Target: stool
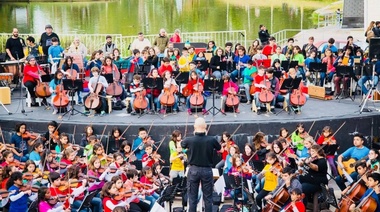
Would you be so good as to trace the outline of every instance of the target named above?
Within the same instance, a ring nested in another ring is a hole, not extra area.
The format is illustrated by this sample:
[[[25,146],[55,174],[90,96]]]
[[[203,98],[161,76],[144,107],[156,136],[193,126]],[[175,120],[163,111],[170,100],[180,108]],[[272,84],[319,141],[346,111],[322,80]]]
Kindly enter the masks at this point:
[[[128,97],[125,99],[126,111],[128,111],[130,105],[131,99],[131,97]]]
[[[112,111],[112,96],[108,95],[107,94],[106,98],[108,106],[108,113],[110,114]]]

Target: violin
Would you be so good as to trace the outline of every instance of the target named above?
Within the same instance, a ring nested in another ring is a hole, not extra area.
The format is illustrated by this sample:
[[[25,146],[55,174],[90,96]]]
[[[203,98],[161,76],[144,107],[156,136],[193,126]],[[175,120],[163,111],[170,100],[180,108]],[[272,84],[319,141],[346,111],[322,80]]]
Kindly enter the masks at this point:
[[[29,181],[33,180],[34,176],[34,174],[30,172],[27,172],[23,174],[22,178]]]
[[[147,136],[147,137],[143,139],[143,143],[146,145],[152,145],[156,142],[153,140],[152,140],[150,136]]]
[[[21,135],[23,139],[30,139],[35,140],[40,136],[39,134],[26,131],[27,132],[25,132]]]
[[[268,170],[272,173],[277,174],[281,172],[282,171],[282,167],[280,163],[277,163],[273,164],[271,168]]]
[[[126,188],[121,188],[116,196],[114,196],[114,199],[118,201],[123,200],[123,199],[132,197],[132,196],[135,191],[134,189],[128,190],[124,189]]]
[[[8,198],[9,194],[9,192],[8,191],[4,189],[0,189],[0,195],[4,200],[4,198]]]
[[[61,181],[61,185],[58,188],[58,190],[63,191],[61,192],[68,190],[70,188],[77,188],[80,182],[81,184],[82,182],[82,180],[75,179],[71,179],[67,182],[68,181]]]
[[[54,132],[50,134],[50,138],[53,140],[59,140],[59,134],[58,130],[55,130]]]
[[[238,105],[239,105],[240,100],[239,99],[237,95],[235,94],[237,93],[235,89],[232,87],[231,86],[231,81],[230,83],[230,87],[228,89],[228,93],[226,101],[226,105],[229,107],[234,107]]]
[[[61,84],[56,86],[56,94],[54,98],[53,99],[53,104],[54,106],[59,108],[60,107],[65,107],[70,103],[69,98],[66,91],[63,88],[63,84]]]
[[[199,106],[203,105],[204,101],[204,98],[202,94],[203,90],[204,89],[202,84],[199,81],[199,77],[198,80],[197,84],[194,85],[193,90],[194,90],[193,93],[190,98],[190,104],[194,106]]]
[[[38,192],[38,191],[40,187],[36,185],[30,186],[32,185],[24,185],[20,187],[20,191],[26,191],[30,190],[35,193]]]
[[[14,166],[21,170],[23,170],[25,167],[25,162],[21,162],[15,159],[13,161],[8,164],[8,166]]]
[[[135,98],[133,107],[136,109],[141,109],[143,110],[147,108],[148,106],[148,102],[147,102],[145,97],[146,95],[146,90],[144,89],[142,87],[142,84],[140,84],[140,88],[141,88],[143,89],[142,90],[135,92]]]
[[[161,160],[161,155],[157,153],[153,153],[152,158],[156,161],[162,161],[160,162],[165,163],[165,162],[162,158]]]

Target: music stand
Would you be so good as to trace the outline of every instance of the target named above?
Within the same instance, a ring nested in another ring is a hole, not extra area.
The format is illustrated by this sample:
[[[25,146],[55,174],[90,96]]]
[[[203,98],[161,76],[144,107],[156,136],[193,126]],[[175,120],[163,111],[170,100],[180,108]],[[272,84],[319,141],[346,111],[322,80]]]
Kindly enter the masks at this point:
[[[187,84],[189,79],[189,72],[179,72],[177,76],[175,76],[175,79],[177,83],[179,86],[179,91],[183,91],[181,89],[181,84]],[[186,102],[186,97],[181,94],[183,93],[179,93],[178,98],[178,107],[182,105],[183,103],[185,106],[185,102],[183,102],[180,101],[180,98],[185,98],[185,100]]]
[[[327,65],[326,63],[310,62],[309,67],[309,69],[310,73],[315,77],[312,77],[313,81],[315,81],[315,85],[317,85],[318,74],[315,74],[315,72],[319,73],[323,72],[321,73],[326,73],[327,71]]]
[[[196,60],[195,63],[196,63],[197,69],[198,69],[202,71],[208,70],[207,69],[209,66],[209,64],[207,60]]]
[[[151,91],[150,97],[151,111],[152,111],[159,117],[162,119],[162,117],[157,113],[155,113],[154,104],[153,90],[156,89],[160,90],[160,92],[163,88],[163,79],[161,78],[149,78],[147,77],[142,80],[142,81],[144,88],[152,90]],[[142,116],[141,112],[139,118]]]
[[[220,110],[222,109],[217,108],[215,105],[215,92],[217,91],[221,93],[223,90],[223,80],[213,79],[212,78],[204,81],[204,86],[206,91],[210,91],[212,92],[213,102],[213,106],[207,110],[209,111],[207,112],[211,112],[213,116],[214,116],[220,112],[221,113],[224,115],[226,115],[225,113]],[[217,110],[217,112],[214,111]],[[211,111],[212,109],[212,113]]]
[[[66,115],[66,114],[70,114],[68,118],[69,120],[70,118],[70,117],[77,114],[80,114],[85,115],[82,112],[76,109],[75,110],[74,97],[76,92],[79,91],[83,91],[83,81],[79,79],[75,80],[69,79],[63,79],[62,84],[63,82],[64,90],[68,90],[71,97],[71,101],[70,102],[71,106],[70,109],[63,114],[62,117]],[[76,112],[78,113],[74,113],[74,111]]]
[[[298,66],[298,61],[294,61],[284,60],[282,61],[281,62],[281,67],[285,70],[287,71],[291,68],[296,68],[294,67]]]
[[[288,98],[290,99],[290,95],[293,89],[298,89],[299,86],[301,82],[302,78],[288,78],[284,80],[280,89],[281,90],[285,90],[289,91],[287,92],[289,96]],[[291,111],[290,109],[291,105],[289,104],[287,105],[288,113],[289,115]],[[276,116],[285,110],[285,108],[283,108],[280,112],[276,114]],[[286,99],[283,100],[286,101]]]
[[[234,209],[239,211],[237,205],[238,201],[239,201],[243,204],[241,205],[245,205],[247,202],[244,201],[245,185],[248,185],[247,179],[243,178],[243,174],[241,173],[239,174],[242,176],[227,175],[226,185],[228,184],[234,191],[234,201],[233,206],[234,204]],[[247,197],[248,199],[248,197],[249,193],[248,192]],[[240,195],[241,195],[241,197],[237,196]]]
[[[353,77],[354,75],[353,71],[353,67],[351,66],[337,66],[336,69],[336,73],[338,77],[342,77],[342,84],[345,83],[345,77]],[[345,87],[343,84],[343,88],[342,90],[339,95],[339,96],[336,97],[337,100],[338,98],[340,103],[340,98],[341,100],[344,96],[345,92],[347,92],[344,88]],[[354,101],[354,100],[351,95],[349,96],[352,101]]]
[[[365,64],[365,68],[363,70],[363,75],[366,74],[366,76],[372,76],[372,81],[371,88],[368,92],[361,104],[362,105],[358,105],[361,107],[359,112],[360,114],[364,111],[365,112],[371,112],[372,110],[368,108],[364,108],[370,96],[374,95],[374,92],[380,93],[377,89],[375,84],[374,83],[374,78],[376,70],[375,68],[377,61],[377,55],[374,55],[374,60],[371,60],[372,64],[366,65]],[[370,72],[372,66],[372,75],[368,75]]]

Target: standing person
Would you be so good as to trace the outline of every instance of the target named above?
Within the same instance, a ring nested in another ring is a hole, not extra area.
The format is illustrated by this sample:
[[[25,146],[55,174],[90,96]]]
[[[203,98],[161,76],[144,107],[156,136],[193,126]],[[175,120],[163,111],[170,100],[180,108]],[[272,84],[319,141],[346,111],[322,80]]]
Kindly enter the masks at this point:
[[[46,32],[42,33],[41,38],[39,43],[40,47],[41,45],[43,50],[44,55],[48,55],[48,50],[49,48],[52,44],[52,38],[55,37],[58,39],[58,43],[60,43],[60,42],[59,38],[57,34],[53,32],[53,28],[52,25],[49,24],[45,26],[45,31]],[[47,57],[46,60],[47,62]]]
[[[24,52],[23,50],[26,45],[24,39],[20,38],[18,35],[19,33],[17,28],[13,28],[12,35],[11,37],[7,39],[6,46],[6,52],[10,60],[17,60],[22,59],[25,57]]]
[[[266,30],[266,26],[261,24],[260,27],[259,25],[260,31],[258,33],[259,38],[261,42],[261,46],[262,45],[264,46],[268,44],[268,41],[270,37],[270,35],[267,29]]]
[[[26,40],[27,45],[25,49],[24,50],[25,57],[31,55],[35,57],[39,57],[39,56],[43,55],[42,48],[42,47],[35,43],[35,38],[31,36],[28,36]]]
[[[151,43],[148,39],[144,38],[144,36],[143,32],[139,32],[138,34],[138,38],[136,39],[132,42],[130,48],[132,54],[134,49],[138,49],[141,52],[146,47],[151,47]]]
[[[54,37],[50,40],[52,41],[52,45],[49,47],[48,52],[48,62],[52,64],[52,66],[55,62],[57,65],[57,67],[59,67],[61,59],[64,49],[59,45],[59,41],[57,37]],[[53,70],[52,71],[53,73]]]
[[[170,38],[170,42],[173,43],[179,43],[181,42],[180,31],[179,29],[176,29],[174,32],[173,36]]]
[[[205,202],[205,211],[212,211],[212,204],[213,178],[212,169],[213,163],[212,156],[216,150],[220,150],[221,146],[215,138],[211,136],[206,136],[206,131],[207,125],[204,118],[197,118],[194,123],[194,136],[186,138],[181,144],[183,148],[188,149],[187,153],[188,155],[188,163],[190,166],[187,177],[188,177],[188,186],[189,208],[188,212],[195,212],[197,204],[199,187],[201,182],[201,186],[203,195],[203,199]]]
[[[275,54],[276,52],[277,47],[276,40],[273,36],[269,38],[269,45],[264,46],[263,51],[262,49],[262,54],[263,54],[268,57],[271,55]]]
[[[113,53],[113,51],[116,47],[115,45],[112,41],[112,37],[109,35],[107,35],[106,38],[106,43],[103,48],[104,49],[102,49],[105,54],[105,56],[108,56]]]
[[[153,45],[157,46],[160,50],[160,52],[164,52],[166,47],[167,46],[169,42],[169,38],[167,37],[165,29],[161,28],[163,29],[160,29],[160,32],[158,36],[153,43]]]
[[[87,49],[85,45],[80,41],[79,37],[75,37],[72,43],[69,47],[68,52],[70,54],[80,54],[82,57],[84,63],[87,62],[86,58],[88,50]]]
[[[304,58],[308,58],[310,55],[312,51],[318,52],[318,48],[313,44],[314,42],[314,37],[312,36],[308,38],[308,43],[304,44],[302,48],[302,53],[304,56]]]

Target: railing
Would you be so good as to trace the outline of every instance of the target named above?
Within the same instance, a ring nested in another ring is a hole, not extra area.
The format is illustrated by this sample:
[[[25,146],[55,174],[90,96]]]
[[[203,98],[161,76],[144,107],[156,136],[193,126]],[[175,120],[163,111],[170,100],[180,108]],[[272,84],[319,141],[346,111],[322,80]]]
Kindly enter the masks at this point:
[[[207,43],[211,40],[215,41],[217,46],[224,46],[225,42],[240,43],[246,47],[246,30],[237,30],[235,31],[225,31],[203,32],[187,32],[181,33],[181,38],[183,42],[189,41],[190,42],[203,42]],[[88,48],[87,54],[90,55],[94,50],[102,49],[105,44],[106,34],[58,34],[60,39],[61,45],[64,48],[68,48],[71,44],[75,37],[78,37],[82,43]],[[119,48],[123,56],[131,55],[128,49],[129,45],[137,38],[137,35],[133,36],[123,36],[120,34],[110,34],[117,48]],[[7,39],[13,35],[9,33],[0,33],[0,52],[5,52],[5,47]],[[25,39],[29,36],[33,36],[36,40],[36,43],[38,43],[40,38],[40,34],[19,34],[19,36]],[[158,34],[151,35],[144,35],[144,37],[148,39],[153,43]]]
[[[282,30],[272,34],[271,36],[275,37],[276,39],[276,44],[282,46],[284,46],[287,42],[288,38],[290,38],[292,37],[301,31],[301,29],[285,29],[283,30]]]
[[[336,13],[328,13],[324,14],[318,14],[318,21],[317,25],[318,29],[320,27],[333,26],[335,25],[340,26],[342,23],[341,19],[342,21],[343,14],[340,14],[338,17]]]

